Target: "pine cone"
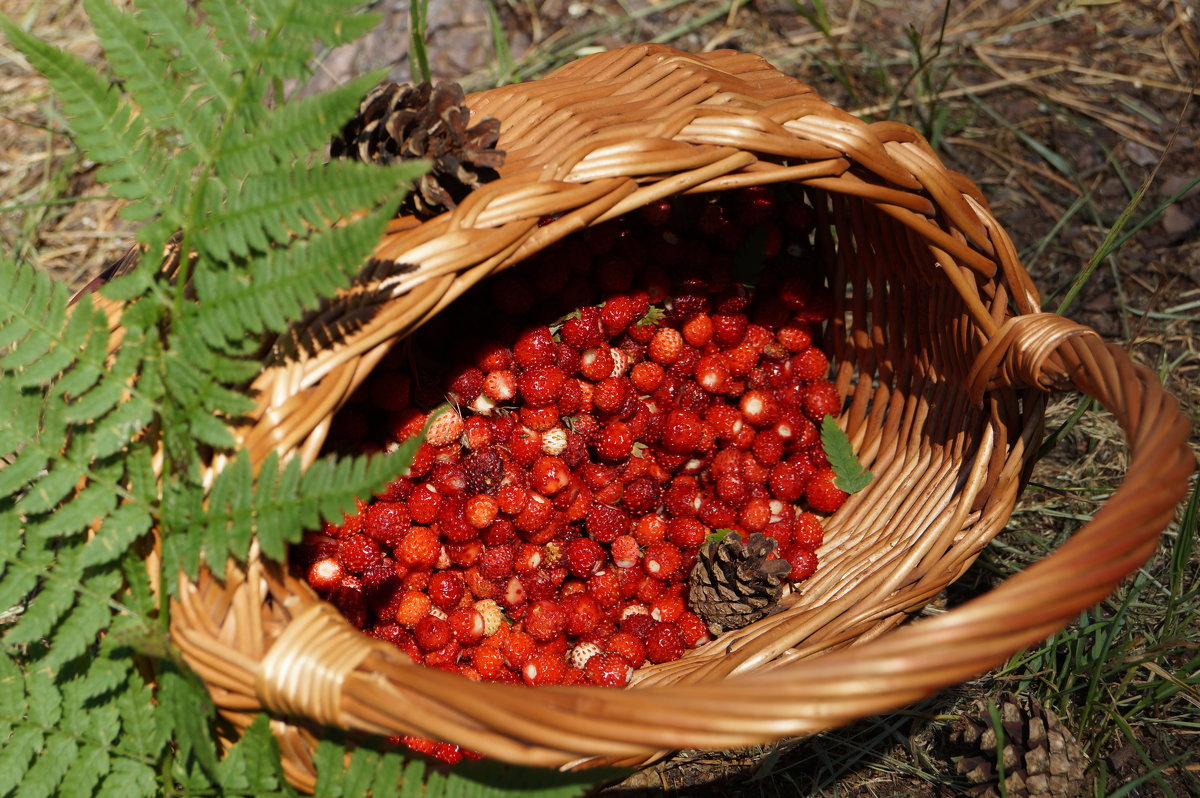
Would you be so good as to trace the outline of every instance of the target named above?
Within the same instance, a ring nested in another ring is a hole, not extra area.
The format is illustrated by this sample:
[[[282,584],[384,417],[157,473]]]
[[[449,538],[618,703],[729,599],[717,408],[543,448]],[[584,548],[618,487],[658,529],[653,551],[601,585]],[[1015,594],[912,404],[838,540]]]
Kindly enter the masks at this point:
[[[709,630],[715,635],[743,627],[777,611],[790,565],[782,559],[768,559],[777,541],[760,533],[754,533],[744,540],[738,534],[730,532],[721,541],[711,540],[703,545],[690,577],[690,601],[692,608],[708,625]]]
[[[470,191],[499,176],[496,170],[503,162],[504,152],[493,148],[499,137],[499,120],[488,117],[467,128],[470,116],[461,87],[454,83],[439,83],[435,87],[424,81],[416,86],[388,82],[373,88],[361,103],[358,111],[331,143],[330,156],[386,165],[396,160],[429,159],[432,169],[421,177],[401,205],[400,213],[428,218],[455,207]]]
[[[1005,774],[1005,794],[1012,797],[1049,798],[1069,798],[1086,794],[1088,783],[1085,774],[1090,760],[1070,731],[1063,727],[1056,715],[1032,699],[1002,693],[999,698],[999,713],[1003,735],[1003,750],[997,758],[997,733],[987,710],[976,716],[964,716],[951,734],[951,742],[966,753],[956,767],[974,786],[968,794],[982,798],[1000,795],[997,762],[1002,762]]]

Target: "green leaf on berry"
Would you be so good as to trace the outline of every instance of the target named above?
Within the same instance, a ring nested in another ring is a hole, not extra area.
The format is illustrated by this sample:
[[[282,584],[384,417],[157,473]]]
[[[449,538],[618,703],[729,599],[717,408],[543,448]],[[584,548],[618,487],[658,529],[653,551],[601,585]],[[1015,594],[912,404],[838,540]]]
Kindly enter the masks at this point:
[[[759,225],[751,230],[746,240],[735,255],[732,277],[737,282],[751,288],[755,286],[766,262],[766,247],[768,239],[768,229],[766,225]]]
[[[633,325],[639,327],[650,325],[657,325],[665,315],[665,309],[655,306],[650,306],[646,313]]]
[[[835,474],[834,484],[843,491],[852,494],[865,488],[873,478],[873,474],[865,469],[855,456],[850,440],[831,415],[826,415],[822,421],[821,430],[822,448]]]
[[[726,528],[722,528],[710,533],[706,536],[704,545],[711,543],[719,545],[729,535],[733,533],[733,530]]]

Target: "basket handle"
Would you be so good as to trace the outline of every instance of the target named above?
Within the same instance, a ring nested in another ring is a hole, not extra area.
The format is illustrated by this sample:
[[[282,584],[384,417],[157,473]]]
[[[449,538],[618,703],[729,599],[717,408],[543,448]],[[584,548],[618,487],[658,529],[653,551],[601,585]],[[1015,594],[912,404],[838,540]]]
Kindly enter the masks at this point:
[[[1151,555],[1184,492],[1196,462],[1187,444],[1191,424],[1151,370],[1134,363],[1122,349],[1057,316],[1020,323],[1007,333],[999,362],[990,353],[980,359],[1010,364],[1000,369],[1001,380],[1020,375],[1038,385],[1067,384],[1096,399],[1118,419],[1132,452],[1125,481],[1092,520],[1049,557],[1014,576],[989,593],[936,618],[926,618],[860,645],[751,673],[737,674],[719,685],[685,683],[624,690],[589,688],[530,688],[469,682],[457,676],[400,662],[399,656],[373,650],[340,684],[336,715],[352,729],[402,728],[464,744],[493,757],[529,764],[568,767],[610,762],[636,765],[657,751],[685,748],[730,748],[833,728],[855,719],[904,706],[1001,663],[1014,652],[1048,637],[1108,594]],[[1015,364],[1037,362],[1043,373]],[[1052,333],[1053,349],[1044,343]]]

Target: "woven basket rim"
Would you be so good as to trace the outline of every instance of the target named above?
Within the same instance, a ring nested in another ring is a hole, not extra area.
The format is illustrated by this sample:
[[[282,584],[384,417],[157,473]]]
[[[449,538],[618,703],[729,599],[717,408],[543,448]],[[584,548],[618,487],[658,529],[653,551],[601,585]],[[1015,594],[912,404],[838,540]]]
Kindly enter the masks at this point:
[[[808,621],[780,615],[719,642],[731,652],[658,668],[626,692],[589,688],[537,688],[474,684],[451,674],[411,666],[398,652],[355,631],[303,584],[254,554],[245,568],[231,563],[220,581],[205,569],[195,582],[182,575],[172,611],[172,639],[209,688],[224,718],[240,729],[262,708],[272,712],[289,780],[305,789],[313,786],[312,751],[321,723],[364,733],[440,736],[508,761],[563,767],[607,761],[631,765],[675,747],[724,748],[824,729],[907,703],[979,672],[1052,632],[1102,597],[1151,554],[1193,470],[1188,423],[1153,374],[1087,328],[1040,311],[1036,290],[976,186],[945,168],[921,135],[897,122],[865,123],[822,101],[812,89],[778,72],[757,56],[729,51],[692,55],[657,45],[638,45],[582,58],[539,80],[468,96],[473,113],[499,117],[509,159],[498,180],[474,192],[453,211],[421,223],[403,217],[393,222],[359,285],[291,336],[253,386],[261,399],[256,421],[241,432],[241,444],[259,463],[272,451],[310,462],[319,454],[333,414],[385,353],[392,339],[441,311],[471,284],[572,234],[662,197],[781,182],[803,185],[821,196],[825,222],[860,204],[875,215],[838,229],[848,239],[895,246],[902,260],[920,252],[942,288],[949,285],[960,301],[961,384],[940,387],[934,375],[917,377],[910,407],[892,406],[845,362],[834,377],[848,404],[840,420],[862,457],[908,475],[920,490],[942,491],[928,465],[971,457],[969,469],[947,472],[960,500],[940,499],[952,511],[944,528],[930,521],[929,549],[895,561],[930,568],[897,605],[888,605],[896,580],[872,577],[880,605],[799,655],[790,641],[797,628],[825,621],[818,605],[806,610]],[[895,629],[914,601],[926,600],[966,568],[1012,507],[1037,440],[1043,390],[1073,389],[1097,398],[1125,429],[1132,451],[1126,481],[1090,524],[1056,552],[990,593],[941,616]],[[929,405],[929,396],[949,402],[982,425],[970,440],[947,432],[946,445],[895,440]],[[831,521],[835,533],[877,511],[856,495]],[[873,357],[862,328],[833,325],[848,353]],[[824,251],[839,274],[868,267],[827,241]],[[931,551],[984,528],[990,529],[943,563]],[[856,295],[842,310],[860,326],[871,313]],[[357,326],[330,348],[322,339],[350,319]],[[897,496],[888,513],[917,512]],[[929,365],[900,362],[898,370],[918,372]]]

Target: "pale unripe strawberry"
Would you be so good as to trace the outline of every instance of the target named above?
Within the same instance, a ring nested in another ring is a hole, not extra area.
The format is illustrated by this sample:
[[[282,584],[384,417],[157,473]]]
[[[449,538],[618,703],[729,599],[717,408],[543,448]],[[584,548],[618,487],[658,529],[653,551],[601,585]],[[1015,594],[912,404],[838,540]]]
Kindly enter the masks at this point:
[[[578,644],[571,650],[569,658],[570,663],[574,668],[583,669],[591,658],[596,655],[601,653],[602,649],[595,643],[587,641],[583,641]]]
[[[555,427],[542,433],[541,440],[541,446],[543,453],[549,456],[554,457],[560,456],[567,447],[568,439],[568,435],[567,430],[561,427]]]
[[[495,634],[500,628],[503,622],[503,613],[499,605],[494,601],[490,599],[476,601],[473,605],[474,609],[479,612],[483,619],[484,627],[484,637],[489,637]]]
[[[463,434],[464,424],[462,417],[456,411],[452,409],[443,412],[434,420],[426,435],[426,442],[430,445],[436,447],[445,446],[457,440]]]

